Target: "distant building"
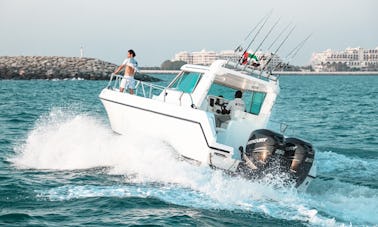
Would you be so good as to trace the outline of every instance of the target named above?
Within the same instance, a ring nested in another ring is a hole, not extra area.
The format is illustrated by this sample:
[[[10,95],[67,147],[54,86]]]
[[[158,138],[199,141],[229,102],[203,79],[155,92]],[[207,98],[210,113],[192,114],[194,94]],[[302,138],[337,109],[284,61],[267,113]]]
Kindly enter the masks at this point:
[[[233,50],[225,50],[218,52],[202,50],[198,52],[191,52],[183,51],[175,54],[173,61],[184,61],[190,64],[209,65],[216,60],[220,59],[236,61],[239,61],[241,57],[241,53],[234,52]],[[258,51],[254,54],[259,58],[261,67],[263,67],[269,60],[269,67],[273,68],[275,66],[282,62],[281,58],[277,55],[273,55],[270,53],[266,53]],[[254,53],[251,50],[250,53]],[[268,59],[273,58],[270,60]]]
[[[350,68],[354,68],[360,70],[378,69],[378,47],[374,49],[364,49],[359,47],[357,48],[348,48],[342,51],[334,51],[329,49],[325,51],[321,52],[313,53],[311,60],[311,64],[315,71],[319,72],[326,71],[336,71],[336,68],[331,66],[340,65],[344,65]]]
[[[255,53],[257,54],[256,55],[260,60],[261,67],[265,67],[266,69],[273,70],[284,61],[277,55],[272,54],[274,53],[268,52],[263,52],[259,51]],[[268,64],[268,65],[266,68],[265,65]],[[276,69],[279,70],[281,69]]]
[[[235,52],[236,51],[230,50],[224,50],[220,52],[217,55],[217,59],[230,60],[235,61],[239,61],[240,57],[240,54]]]
[[[213,61],[217,60],[217,53],[213,51],[210,51],[202,50],[198,52],[192,52],[190,53],[186,51],[178,52],[180,53],[175,54],[173,61],[184,61],[190,64],[210,65]]]
[[[192,54],[186,51],[181,51],[183,52],[176,53],[174,58],[173,61],[184,61],[190,64],[193,64],[193,59]]]
[[[196,64],[209,65],[216,60],[217,60],[217,53],[213,51],[209,51],[201,50],[203,51],[196,52],[192,52],[192,56],[193,62],[192,64]]]

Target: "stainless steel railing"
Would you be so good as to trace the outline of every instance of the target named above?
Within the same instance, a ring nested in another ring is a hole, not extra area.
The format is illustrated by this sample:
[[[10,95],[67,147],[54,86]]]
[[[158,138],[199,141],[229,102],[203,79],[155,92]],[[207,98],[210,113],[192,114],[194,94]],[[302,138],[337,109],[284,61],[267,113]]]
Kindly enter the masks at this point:
[[[159,95],[165,88],[165,87],[154,84],[136,80],[135,90],[135,94],[146,98],[152,98],[154,94],[155,95]],[[120,83],[123,78],[123,76],[121,75],[111,74],[111,76],[107,86],[108,89],[115,90],[119,90]]]

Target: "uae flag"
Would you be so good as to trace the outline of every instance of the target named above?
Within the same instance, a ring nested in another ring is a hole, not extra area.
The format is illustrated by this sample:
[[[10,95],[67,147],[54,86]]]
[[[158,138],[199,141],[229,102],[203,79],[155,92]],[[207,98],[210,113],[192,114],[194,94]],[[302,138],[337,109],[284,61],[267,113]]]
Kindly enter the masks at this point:
[[[259,62],[259,60],[257,56],[248,52],[244,52],[242,62],[242,64],[248,64],[250,62],[252,66],[255,66],[256,67],[260,65]]]

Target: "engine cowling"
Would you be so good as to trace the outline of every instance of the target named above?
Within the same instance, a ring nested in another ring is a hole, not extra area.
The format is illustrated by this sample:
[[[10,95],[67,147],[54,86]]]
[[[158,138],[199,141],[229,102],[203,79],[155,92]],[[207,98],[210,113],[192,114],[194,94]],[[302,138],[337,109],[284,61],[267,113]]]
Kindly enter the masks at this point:
[[[284,138],[281,134],[265,129],[260,129],[251,133],[251,134],[247,143],[245,153],[246,156],[249,157],[256,166],[259,171],[263,170],[268,169],[275,160],[272,160],[276,157],[276,153],[283,153],[284,145]]]
[[[303,183],[308,175],[313,164],[315,155],[315,151],[310,143],[297,138],[285,138],[285,155],[287,162],[286,170],[290,171],[289,172],[296,181],[297,186]]]
[[[260,178],[269,173],[273,174],[282,173],[287,173],[288,179],[290,181],[295,181],[297,187],[302,184],[308,175],[313,164],[315,152],[311,144],[300,139],[296,138],[285,138],[282,134],[266,129],[260,129],[252,132],[247,143],[245,151],[242,154],[242,161],[239,167],[239,171],[251,178]]]

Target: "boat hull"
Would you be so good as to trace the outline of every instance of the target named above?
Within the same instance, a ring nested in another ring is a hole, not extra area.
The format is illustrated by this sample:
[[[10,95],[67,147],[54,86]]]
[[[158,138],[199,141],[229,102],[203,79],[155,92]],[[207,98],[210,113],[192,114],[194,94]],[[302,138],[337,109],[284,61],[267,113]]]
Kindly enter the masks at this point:
[[[213,130],[211,118],[204,111],[200,111],[189,107],[182,107],[158,101],[124,93],[105,88],[100,94],[100,98],[106,110],[112,129],[117,133],[125,135],[133,133],[142,133],[147,136],[158,138],[168,143],[183,157],[192,160],[201,165],[213,165],[218,168],[235,171],[240,160],[235,160],[233,157],[234,152],[232,147],[216,143],[216,136]]]

